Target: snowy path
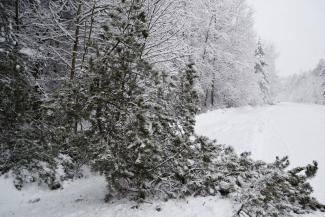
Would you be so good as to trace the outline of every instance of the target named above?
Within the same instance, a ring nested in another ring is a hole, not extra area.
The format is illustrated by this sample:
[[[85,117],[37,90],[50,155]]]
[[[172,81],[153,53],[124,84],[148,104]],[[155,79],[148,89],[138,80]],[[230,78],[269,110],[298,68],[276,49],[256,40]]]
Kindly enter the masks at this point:
[[[251,151],[255,159],[260,159],[270,162],[274,160],[276,156],[283,156],[288,155],[292,166],[304,165],[310,163],[314,160],[318,161],[320,168],[316,177],[312,182],[315,191],[314,195],[322,202],[325,203],[325,106],[290,103],[282,103],[277,105],[253,108],[249,107],[230,109],[212,111],[198,116],[196,130],[198,134],[204,135],[217,140],[218,142],[233,146],[239,153],[245,151]]]

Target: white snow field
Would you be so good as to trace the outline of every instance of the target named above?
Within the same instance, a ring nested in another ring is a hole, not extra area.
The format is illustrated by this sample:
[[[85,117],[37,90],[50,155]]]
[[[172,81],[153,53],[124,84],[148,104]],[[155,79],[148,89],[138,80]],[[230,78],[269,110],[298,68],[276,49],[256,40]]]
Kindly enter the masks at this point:
[[[216,139],[220,142],[232,145],[240,152],[248,150],[252,151],[255,158],[271,160],[278,154],[282,155],[289,154],[294,165],[304,164],[314,159],[318,160],[321,168],[317,177],[313,183],[315,187],[317,197],[324,200],[324,189],[321,185],[321,180],[324,180],[325,161],[320,157],[324,156],[325,133],[321,132],[325,129],[325,106],[307,105],[283,103],[278,105],[253,108],[249,107],[214,111],[198,116],[196,132]],[[17,191],[13,186],[11,178],[0,177],[0,217],[232,217],[234,210],[232,200],[217,197],[195,198],[188,198],[184,200],[171,200],[167,202],[157,201],[143,204],[138,208],[134,208],[135,203],[125,200],[117,201],[113,203],[105,203],[106,186],[104,178],[97,176],[64,183],[63,190],[50,191],[45,188],[33,185],[28,186],[21,191]],[[303,217],[324,217],[324,213],[316,213]],[[158,206],[161,210],[157,211]]]
[[[319,163],[319,170],[316,177],[310,182],[314,188],[314,195],[320,202],[325,203],[325,106],[312,104],[285,103],[281,103],[276,105],[259,107],[249,107],[215,110],[201,115],[197,117],[196,133],[217,139],[218,143],[232,145],[238,153],[245,151],[251,151],[254,159],[264,160],[268,162],[274,161],[276,156],[283,156],[288,155],[292,166],[303,166],[315,160]]]

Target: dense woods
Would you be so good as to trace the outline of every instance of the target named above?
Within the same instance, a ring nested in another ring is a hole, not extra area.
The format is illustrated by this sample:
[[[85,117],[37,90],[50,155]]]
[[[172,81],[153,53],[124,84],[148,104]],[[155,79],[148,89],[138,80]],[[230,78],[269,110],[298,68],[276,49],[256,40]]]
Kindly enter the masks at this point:
[[[291,212],[300,213],[325,208],[311,197],[312,190],[307,181],[314,176],[317,170],[317,163],[288,170],[288,158],[278,159],[272,164],[253,161],[246,152],[239,156],[232,149],[194,134],[195,115],[200,111],[217,108],[253,105],[274,104],[279,84],[274,64],[276,53],[273,47],[258,40],[253,30],[252,13],[244,0],[198,0],[186,1],[154,0],[150,1],[140,0],[43,0],[5,0],[0,2],[0,164],[0,175],[11,173],[15,178],[15,185],[19,190],[28,182],[46,183],[51,189],[60,188],[60,183],[67,179],[82,177],[85,166],[105,176],[108,184],[108,199],[127,197],[141,202],[148,198],[156,197],[165,199],[189,196],[223,195],[235,198],[239,208],[235,215],[264,216],[289,216]],[[321,63],[312,76],[325,77]],[[293,78],[295,84],[303,81]]]

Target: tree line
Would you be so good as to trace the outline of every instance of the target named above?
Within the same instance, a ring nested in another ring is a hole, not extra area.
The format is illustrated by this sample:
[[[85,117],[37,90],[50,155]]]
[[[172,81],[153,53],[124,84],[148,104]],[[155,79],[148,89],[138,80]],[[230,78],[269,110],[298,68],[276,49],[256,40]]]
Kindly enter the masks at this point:
[[[282,101],[288,101],[304,103],[313,103],[323,105],[325,104],[325,61],[322,59],[320,59],[316,67],[312,70],[299,75],[293,75],[283,79],[281,86],[281,90],[279,96]]]

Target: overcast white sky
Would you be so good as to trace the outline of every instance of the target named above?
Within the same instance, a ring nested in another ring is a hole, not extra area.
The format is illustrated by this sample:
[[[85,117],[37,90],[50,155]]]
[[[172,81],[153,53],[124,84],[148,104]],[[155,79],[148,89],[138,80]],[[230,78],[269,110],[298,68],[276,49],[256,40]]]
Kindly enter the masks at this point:
[[[274,44],[280,55],[277,61],[277,68],[280,76],[285,76],[305,71],[314,68],[320,58],[325,58],[325,0],[248,0],[249,4],[251,4],[255,12],[255,27],[258,33],[261,38]]]

